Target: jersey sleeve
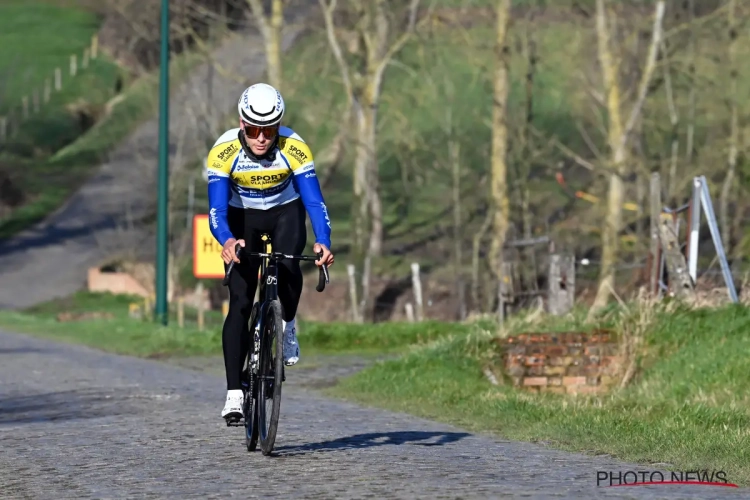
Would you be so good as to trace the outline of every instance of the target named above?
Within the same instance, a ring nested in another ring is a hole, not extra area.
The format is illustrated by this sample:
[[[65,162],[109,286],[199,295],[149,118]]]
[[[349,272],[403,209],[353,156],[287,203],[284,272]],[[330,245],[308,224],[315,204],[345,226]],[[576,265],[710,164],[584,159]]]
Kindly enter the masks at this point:
[[[208,154],[206,165],[208,176],[209,222],[211,232],[222,247],[227,240],[233,237],[228,225],[227,216],[228,203],[231,195],[230,176],[233,160],[239,152],[239,146],[236,134],[230,134],[231,130],[219,138]]]
[[[286,137],[281,148],[288,160],[290,168],[294,174],[293,178],[310,218],[316,241],[331,249],[331,224],[318,179],[316,175],[313,156],[307,144],[301,140]]]

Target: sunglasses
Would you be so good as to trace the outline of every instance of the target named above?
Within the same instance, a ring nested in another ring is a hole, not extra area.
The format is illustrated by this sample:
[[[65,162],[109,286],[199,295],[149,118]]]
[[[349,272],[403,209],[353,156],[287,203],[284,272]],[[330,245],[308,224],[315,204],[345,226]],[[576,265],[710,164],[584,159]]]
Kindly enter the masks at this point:
[[[243,130],[247,137],[251,139],[257,139],[262,132],[266,139],[273,139],[276,135],[278,131],[278,125],[274,126],[263,127],[255,126],[247,124],[243,124]]]

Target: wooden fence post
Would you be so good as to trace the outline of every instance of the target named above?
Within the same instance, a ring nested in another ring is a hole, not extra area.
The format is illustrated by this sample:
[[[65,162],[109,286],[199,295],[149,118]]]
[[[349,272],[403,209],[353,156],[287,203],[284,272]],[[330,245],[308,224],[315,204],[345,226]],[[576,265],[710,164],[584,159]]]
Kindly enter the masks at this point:
[[[548,312],[553,315],[562,315],[566,314],[573,308],[575,300],[575,259],[573,255],[563,254],[550,254],[549,273]]]
[[[414,309],[411,303],[407,302],[405,305],[405,309],[406,317],[408,322],[413,323],[415,320],[414,313]]]
[[[94,34],[91,39],[90,54],[91,59],[96,59],[98,55],[98,35]]]
[[[183,297],[179,297],[177,301],[177,319],[179,328],[184,328],[184,299]]]
[[[205,304],[203,299],[204,297],[204,286],[202,282],[199,282],[196,286],[196,290],[195,292],[198,299],[197,322],[198,330],[201,331],[204,329],[204,314]]]
[[[416,306],[416,321],[421,322],[424,318],[423,299],[421,282],[420,275],[420,267],[418,263],[411,263],[412,281],[413,289]]]
[[[352,321],[356,323],[361,323],[362,321],[359,315],[359,305],[357,300],[356,277],[356,267],[352,264],[347,264],[347,270],[349,286],[349,291]]]

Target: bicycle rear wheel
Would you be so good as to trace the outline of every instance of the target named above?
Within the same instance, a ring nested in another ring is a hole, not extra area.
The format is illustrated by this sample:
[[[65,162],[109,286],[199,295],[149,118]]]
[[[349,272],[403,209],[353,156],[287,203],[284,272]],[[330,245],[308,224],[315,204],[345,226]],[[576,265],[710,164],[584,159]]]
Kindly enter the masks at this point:
[[[284,365],[283,360],[283,335],[282,308],[279,300],[273,300],[268,303],[265,310],[263,331],[261,335],[261,350],[259,362],[259,375],[257,379],[258,395],[257,401],[258,405],[258,424],[261,449],[264,455],[269,455],[273,449],[277,431],[280,412],[281,390]]]

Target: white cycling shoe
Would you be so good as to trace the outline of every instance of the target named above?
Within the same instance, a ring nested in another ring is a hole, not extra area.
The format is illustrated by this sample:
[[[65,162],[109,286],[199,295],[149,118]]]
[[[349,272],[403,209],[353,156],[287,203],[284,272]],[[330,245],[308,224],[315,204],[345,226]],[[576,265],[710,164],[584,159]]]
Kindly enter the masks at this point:
[[[299,344],[296,335],[295,321],[294,319],[288,323],[283,321],[282,321],[284,328],[284,333],[283,354],[285,365],[290,366],[294,365],[299,361],[300,353]]]
[[[228,390],[227,393],[225,405],[221,413],[222,418],[229,419],[239,419],[243,417],[243,409],[244,395],[242,390]]]

